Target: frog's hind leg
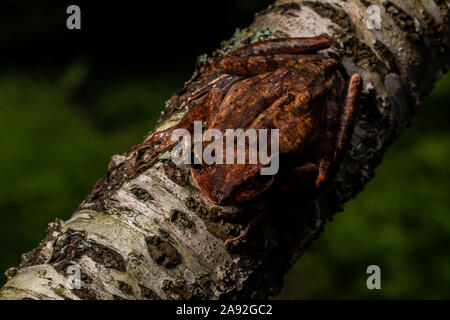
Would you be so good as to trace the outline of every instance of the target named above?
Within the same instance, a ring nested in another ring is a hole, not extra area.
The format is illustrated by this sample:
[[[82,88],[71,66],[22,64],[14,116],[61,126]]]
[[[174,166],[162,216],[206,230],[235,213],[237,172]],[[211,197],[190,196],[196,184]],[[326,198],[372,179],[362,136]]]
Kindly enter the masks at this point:
[[[255,43],[244,47],[220,59],[215,60],[212,64],[212,69],[220,73],[243,76],[250,76],[273,71],[278,68],[285,66],[292,62],[299,62],[299,59],[313,59],[312,55],[298,55],[302,53],[312,53],[322,49],[328,48],[332,43],[332,39],[326,35],[316,36],[318,37],[306,38],[290,38],[264,41]]]
[[[263,56],[281,54],[289,54],[310,53],[329,48],[333,42],[332,38],[325,34],[321,34],[321,35],[313,37],[284,38],[282,39],[268,40],[255,43],[245,46],[231,53],[230,56],[244,57],[257,56]]]
[[[340,163],[351,140],[355,122],[359,98],[362,86],[362,79],[359,74],[354,74],[350,80],[349,86],[344,108],[340,116],[338,124],[339,128],[336,136],[333,132],[334,131],[333,124],[327,131],[328,139],[335,139],[336,143],[330,145],[334,147],[334,151],[330,150],[327,150],[320,162],[318,177],[316,181],[316,187],[320,188]],[[332,112],[328,117],[331,119],[331,123],[336,122],[337,114]]]
[[[340,162],[351,140],[354,128],[354,125],[356,118],[359,100],[360,95],[362,87],[362,77],[358,74],[354,74],[351,78],[349,86],[341,125],[342,125],[341,130],[339,133],[337,140],[335,156],[335,162]]]

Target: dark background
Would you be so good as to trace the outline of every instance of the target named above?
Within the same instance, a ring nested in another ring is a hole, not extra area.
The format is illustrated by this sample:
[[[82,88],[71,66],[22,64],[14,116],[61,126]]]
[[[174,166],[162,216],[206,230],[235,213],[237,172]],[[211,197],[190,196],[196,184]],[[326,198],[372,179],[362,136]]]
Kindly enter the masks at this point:
[[[8,1],[2,0],[0,9],[0,271],[19,264],[20,254],[34,248],[44,236],[47,224],[57,217],[67,219],[80,202],[90,191],[96,180],[104,175],[111,155],[127,151],[153,127],[166,100],[190,78],[197,55],[214,50],[223,40],[231,37],[237,27],[246,27],[253,20],[253,14],[271,2],[254,0],[216,1],[168,1],[160,3],[129,1],[113,4],[109,1]],[[449,127],[450,77],[446,76],[438,83],[412,125],[389,150],[375,178],[359,196],[346,205],[345,212],[337,215],[313,248],[307,252],[286,277],[285,287],[279,298],[450,298],[450,230],[449,199],[450,174]],[[66,27],[66,8],[71,4],[80,5],[82,13],[82,31],[69,31]],[[366,267],[372,264],[380,265],[382,274],[382,290],[371,291],[366,288]]]

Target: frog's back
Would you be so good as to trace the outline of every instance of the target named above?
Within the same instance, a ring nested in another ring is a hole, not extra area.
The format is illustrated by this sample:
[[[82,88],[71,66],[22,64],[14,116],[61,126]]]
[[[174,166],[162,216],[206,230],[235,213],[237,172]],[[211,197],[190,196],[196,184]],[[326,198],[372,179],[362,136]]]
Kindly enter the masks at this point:
[[[242,128],[244,130],[251,127],[255,127],[255,120],[268,109],[275,104],[287,94],[293,94],[296,96],[308,96],[312,99],[321,94],[331,85],[329,80],[333,78],[332,75],[337,70],[335,61],[319,54],[313,54],[309,55],[296,55],[294,59],[287,60],[285,65],[272,71],[249,77],[234,84],[227,92],[222,102],[212,116],[210,122],[206,127],[220,130]]]

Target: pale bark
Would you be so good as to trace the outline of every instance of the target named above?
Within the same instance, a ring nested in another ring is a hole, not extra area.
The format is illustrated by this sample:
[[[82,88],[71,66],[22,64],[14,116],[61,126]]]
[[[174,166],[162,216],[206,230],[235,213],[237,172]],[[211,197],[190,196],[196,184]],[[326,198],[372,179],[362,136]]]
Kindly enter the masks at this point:
[[[115,299],[172,299],[265,298],[275,294],[281,289],[283,276],[320,233],[325,223],[373,177],[375,168],[380,162],[387,147],[410,122],[422,99],[432,89],[434,82],[449,68],[449,1],[441,0],[404,1],[326,0],[297,2],[279,1],[257,15],[249,30],[240,31],[211,56],[201,56],[195,76],[168,103],[155,131],[175,124],[191,105],[180,105],[180,96],[196,90],[199,77],[213,57],[220,56],[246,43],[266,38],[308,36],[328,33],[337,41],[327,54],[342,61],[348,74],[360,73],[364,80],[364,92],[351,146],[337,176],[316,199],[300,199],[294,192],[281,202],[267,194],[264,205],[273,212],[263,220],[240,250],[231,254],[225,250],[224,240],[244,229],[248,220],[215,222],[208,219],[208,213],[217,210],[195,187],[185,168],[176,168],[163,156],[154,165],[134,177],[132,170],[138,156],[135,152],[113,157],[107,177],[99,181],[92,192],[68,221],[57,220],[50,225],[47,236],[36,249],[24,255],[20,266],[7,270],[8,280],[0,291],[1,299]],[[381,29],[371,31],[366,27],[367,7],[371,4],[379,5],[382,16]],[[67,268],[70,264],[81,267],[82,289],[70,290],[67,280]]]

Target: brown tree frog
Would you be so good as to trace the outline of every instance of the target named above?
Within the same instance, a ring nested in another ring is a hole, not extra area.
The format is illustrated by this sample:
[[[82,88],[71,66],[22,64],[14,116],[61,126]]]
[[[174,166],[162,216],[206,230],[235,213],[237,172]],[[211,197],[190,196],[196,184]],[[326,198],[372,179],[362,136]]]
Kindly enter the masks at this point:
[[[209,85],[201,90],[201,95],[194,106],[177,125],[167,130],[155,133],[144,145],[154,146],[155,155],[173,147],[176,143],[171,140],[171,133],[179,127],[192,131],[194,121],[202,121],[206,123],[206,129],[213,128],[223,130],[230,128],[279,129],[279,149],[281,170],[292,172],[299,180],[303,176],[312,174],[315,178],[313,188],[320,188],[332,176],[335,169],[339,164],[352,136],[358,101],[363,81],[358,74],[354,74],[347,83],[335,60],[316,52],[329,47],[333,40],[325,34],[310,38],[291,38],[263,41],[243,47],[212,63],[210,72],[217,75]],[[269,188],[276,177],[261,179],[260,170],[263,165],[259,164],[214,164],[191,168],[191,173],[197,186],[208,199],[217,204],[222,205],[240,203],[254,198]]]

